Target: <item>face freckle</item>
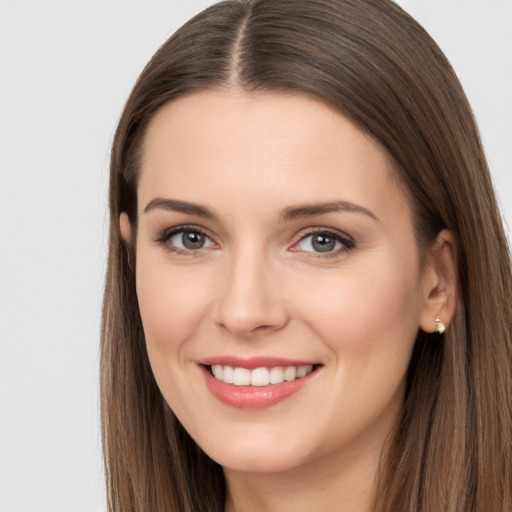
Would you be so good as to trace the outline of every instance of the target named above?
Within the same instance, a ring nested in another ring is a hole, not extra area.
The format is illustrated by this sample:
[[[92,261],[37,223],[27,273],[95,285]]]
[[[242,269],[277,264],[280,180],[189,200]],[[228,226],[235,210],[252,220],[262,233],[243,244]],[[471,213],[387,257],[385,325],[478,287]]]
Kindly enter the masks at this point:
[[[162,394],[190,434],[209,456],[231,471],[285,471],[315,460],[340,460],[379,449],[396,422],[402,406],[406,370],[428,294],[408,205],[391,174],[386,153],[348,120],[324,104],[302,95],[266,94],[251,96],[233,92],[200,92],[176,100],[158,111],[146,134],[138,192],[137,267],[137,292],[150,362]],[[230,384],[228,365],[236,374],[235,379],[252,378],[254,368],[264,366],[251,387]],[[289,380],[265,384],[270,377],[283,380],[286,370]],[[211,375],[214,367],[222,375],[218,380]]]

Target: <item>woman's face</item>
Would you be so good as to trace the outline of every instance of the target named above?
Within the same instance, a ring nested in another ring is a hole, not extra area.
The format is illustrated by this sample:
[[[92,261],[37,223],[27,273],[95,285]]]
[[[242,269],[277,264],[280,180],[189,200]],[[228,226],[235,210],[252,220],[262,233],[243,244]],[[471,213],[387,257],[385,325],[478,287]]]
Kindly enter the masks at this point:
[[[428,265],[421,267],[409,208],[382,149],[344,117],[318,101],[300,95],[268,94],[251,96],[233,92],[200,92],[174,101],[160,110],[150,125],[145,142],[138,193],[137,263],[136,274],[137,292],[150,361],[157,382],[165,398],[185,428],[206,453],[228,469],[254,471],[282,471],[316,460],[348,460],[379,449],[395,423],[403,402],[405,376],[418,327],[435,319],[428,298],[437,278]],[[130,235],[125,216],[120,219],[125,238]]]

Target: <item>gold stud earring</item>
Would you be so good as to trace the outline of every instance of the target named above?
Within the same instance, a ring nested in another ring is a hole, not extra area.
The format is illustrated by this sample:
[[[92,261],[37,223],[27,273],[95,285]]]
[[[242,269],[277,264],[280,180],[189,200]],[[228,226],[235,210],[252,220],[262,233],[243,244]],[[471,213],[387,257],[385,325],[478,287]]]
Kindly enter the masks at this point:
[[[435,320],[435,324],[436,328],[435,332],[439,334],[443,334],[445,331],[445,325],[441,322],[440,317],[441,316],[437,315]]]

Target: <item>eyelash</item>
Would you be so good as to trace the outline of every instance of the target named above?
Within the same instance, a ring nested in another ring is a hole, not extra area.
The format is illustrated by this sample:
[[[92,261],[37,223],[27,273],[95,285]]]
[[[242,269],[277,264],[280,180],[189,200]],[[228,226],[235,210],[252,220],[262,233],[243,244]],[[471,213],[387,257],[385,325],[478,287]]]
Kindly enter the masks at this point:
[[[182,234],[186,232],[197,233],[204,236],[208,240],[212,241],[212,239],[203,228],[193,225],[181,225],[171,228],[165,229],[160,235],[156,237],[154,241],[163,247],[167,252],[187,256],[198,256],[200,251],[203,247],[196,250],[190,249],[184,249],[174,246],[169,243],[170,239],[175,235]]]
[[[339,242],[342,247],[335,250],[323,253],[319,251],[302,251],[307,253],[308,257],[317,258],[321,258],[338,257],[342,254],[349,252],[356,248],[355,240],[350,236],[338,231],[322,227],[311,229],[306,233],[292,246],[295,247],[308,238],[317,235],[324,235],[329,238],[334,239],[335,242]],[[298,253],[301,250],[297,250]]]
[[[343,233],[331,229],[323,228],[310,229],[296,242],[295,242],[290,250],[294,252],[303,252],[307,254],[307,257],[322,258],[336,257],[343,253],[347,253],[356,248],[355,240],[351,237]],[[210,241],[212,245],[216,245],[208,234],[204,229],[194,225],[181,225],[175,227],[166,229],[159,234],[154,240],[154,242],[164,247],[167,252],[187,256],[199,256],[202,249],[208,249],[208,247],[203,247],[196,249],[183,249],[170,244],[169,241],[173,236],[187,232],[197,233],[203,236]],[[299,249],[292,249],[308,238],[316,235],[324,235],[340,243],[342,247],[335,250],[323,253],[319,251],[302,251]]]

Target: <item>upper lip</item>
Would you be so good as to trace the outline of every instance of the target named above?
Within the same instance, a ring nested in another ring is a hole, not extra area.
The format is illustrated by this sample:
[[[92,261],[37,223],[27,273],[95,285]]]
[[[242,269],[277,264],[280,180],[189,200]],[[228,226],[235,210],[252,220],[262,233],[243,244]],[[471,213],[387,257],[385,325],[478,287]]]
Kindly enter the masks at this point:
[[[226,356],[217,356],[205,358],[196,362],[199,364],[207,366],[218,365],[244,368],[251,369],[267,367],[267,368],[280,366],[284,367],[295,366],[297,367],[301,366],[314,365],[319,364],[313,361],[299,360],[266,356],[261,356],[245,358],[234,356],[224,355]]]

